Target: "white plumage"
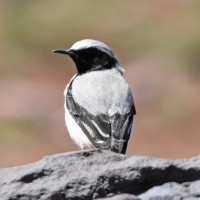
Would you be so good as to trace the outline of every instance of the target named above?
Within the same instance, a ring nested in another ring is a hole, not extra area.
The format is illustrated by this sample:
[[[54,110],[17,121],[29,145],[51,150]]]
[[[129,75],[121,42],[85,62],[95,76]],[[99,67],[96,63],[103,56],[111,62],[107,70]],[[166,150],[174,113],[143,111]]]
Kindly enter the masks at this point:
[[[129,102],[130,89],[128,85],[121,74],[118,70],[114,68],[115,69],[111,69],[103,71],[96,71],[84,74],[76,78],[73,83],[72,92],[74,99],[79,105],[87,109],[90,113],[94,115],[101,114],[107,114],[111,115],[117,112],[123,114],[129,110],[133,102]]]

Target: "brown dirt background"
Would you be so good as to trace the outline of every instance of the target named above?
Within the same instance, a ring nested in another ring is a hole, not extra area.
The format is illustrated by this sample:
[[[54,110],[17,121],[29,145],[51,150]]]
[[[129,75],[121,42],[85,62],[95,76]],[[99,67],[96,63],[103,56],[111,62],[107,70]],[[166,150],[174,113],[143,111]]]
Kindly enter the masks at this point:
[[[160,1],[156,0],[144,1],[87,1],[38,1],[21,1],[1,1],[0,13],[0,40],[1,44],[0,51],[1,55],[0,64],[0,167],[10,167],[36,161],[47,155],[78,150],[69,137],[64,123],[63,94],[64,88],[76,71],[73,62],[64,56],[52,54],[52,49],[69,47],[78,40],[85,38],[93,38],[103,41],[113,49],[122,67],[126,70],[125,77],[133,91],[137,114],[135,118],[135,130],[128,146],[127,155],[141,155],[170,158],[183,158],[199,155],[200,149],[200,69],[200,15],[199,11],[200,5],[199,1]]]

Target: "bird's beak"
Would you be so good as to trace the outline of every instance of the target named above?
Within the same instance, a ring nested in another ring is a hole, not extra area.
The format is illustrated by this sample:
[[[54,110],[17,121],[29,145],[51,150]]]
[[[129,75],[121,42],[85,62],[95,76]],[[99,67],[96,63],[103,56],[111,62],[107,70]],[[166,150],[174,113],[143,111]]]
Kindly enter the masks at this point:
[[[57,53],[69,55],[70,53],[68,49],[55,49],[57,50],[53,50],[52,52]]]

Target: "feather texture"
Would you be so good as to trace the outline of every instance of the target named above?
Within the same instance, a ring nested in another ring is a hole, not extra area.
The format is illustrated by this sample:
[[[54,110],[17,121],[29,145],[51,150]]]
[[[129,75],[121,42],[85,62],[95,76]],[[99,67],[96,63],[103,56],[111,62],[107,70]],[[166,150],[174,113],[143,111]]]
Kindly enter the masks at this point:
[[[92,72],[82,75],[76,75],[69,83],[65,91],[65,109],[68,113],[78,125],[79,131],[81,135],[77,137],[76,133],[70,133],[73,140],[81,147],[93,145],[97,148],[108,149],[118,153],[125,153],[128,141],[130,136],[133,123],[133,116],[135,113],[135,109],[131,92],[127,84],[119,72],[109,70],[97,72]],[[87,140],[82,138],[82,135],[86,135],[91,143],[90,145]],[[66,119],[66,124],[70,132],[70,125]],[[116,88],[119,92],[116,92]]]

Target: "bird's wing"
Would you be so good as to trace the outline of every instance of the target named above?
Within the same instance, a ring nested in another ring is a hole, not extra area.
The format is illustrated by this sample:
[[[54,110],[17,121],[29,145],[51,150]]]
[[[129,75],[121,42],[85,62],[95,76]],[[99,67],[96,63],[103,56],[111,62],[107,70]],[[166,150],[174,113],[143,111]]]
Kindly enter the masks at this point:
[[[136,114],[134,104],[133,104],[129,111],[129,112],[126,113],[122,115],[122,114],[117,113],[115,114],[110,117],[111,127],[111,151],[113,151],[117,153],[121,153],[125,154],[129,138],[130,138],[132,128],[133,124],[133,115]]]
[[[127,101],[127,106],[125,106],[125,112],[119,113],[114,113],[111,117],[110,115],[111,129],[111,150],[118,153],[123,153],[125,154],[129,138],[130,138],[131,133],[133,125],[133,120],[135,113],[136,115],[136,110],[134,104],[133,97],[130,88],[129,89]]]
[[[68,86],[66,97],[66,107],[68,108],[69,112],[73,118],[77,123],[85,134],[96,148],[107,149],[111,150],[118,153],[125,153],[127,145],[131,132],[132,125],[133,121],[133,115],[136,113],[133,101],[131,101],[130,111],[129,109],[124,115],[116,113],[111,116],[103,114],[95,116],[90,113],[84,108],[75,102],[71,92],[73,79]]]
[[[72,89],[72,85],[73,79],[69,84],[67,89],[66,98],[66,106],[69,111],[70,114],[77,123],[82,130],[96,148],[106,149],[110,149],[110,143],[111,129],[111,125],[109,120],[109,116],[103,114],[101,115],[95,116],[90,113],[84,108],[75,102],[74,98],[73,98],[71,90]]]

